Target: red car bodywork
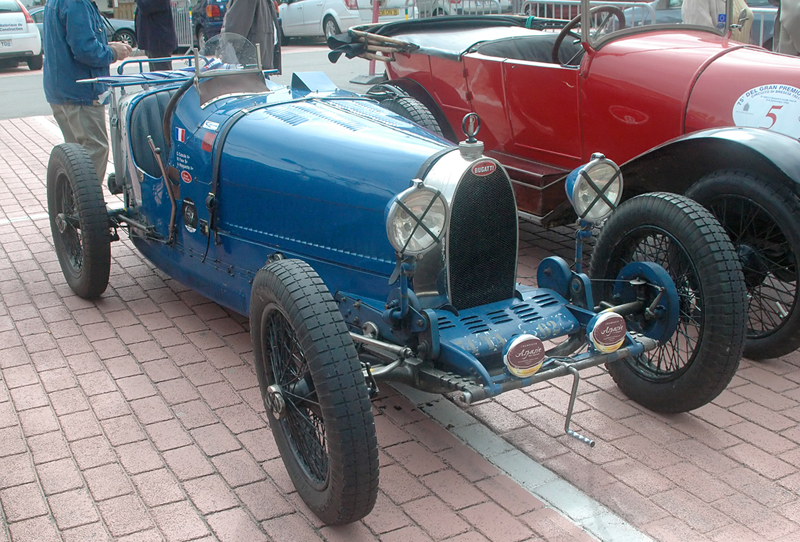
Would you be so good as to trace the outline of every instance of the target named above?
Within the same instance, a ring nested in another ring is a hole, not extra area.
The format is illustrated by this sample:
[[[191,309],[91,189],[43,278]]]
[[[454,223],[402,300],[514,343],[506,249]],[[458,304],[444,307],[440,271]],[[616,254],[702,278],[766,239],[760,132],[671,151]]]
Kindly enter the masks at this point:
[[[564,206],[565,197],[561,180],[567,171],[587,161],[593,152],[601,152],[621,165],[683,134],[707,128],[735,126],[732,108],[745,92],[770,84],[800,87],[800,60],[736,42],[707,31],[639,28],[584,55],[578,67],[494,57],[470,50],[459,57],[400,52],[387,66],[388,78],[430,106],[433,101],[451,128],[450,137],[457,137],[462,117],[472,110],[483,119],[480,137],[489,153],[506,166],[516,182],[519,210],[536,217],[543,217]],[[785,113],[778,107],[750,126],[769,128]],[[626,174],[626,181],[636,185],[637,180]]]

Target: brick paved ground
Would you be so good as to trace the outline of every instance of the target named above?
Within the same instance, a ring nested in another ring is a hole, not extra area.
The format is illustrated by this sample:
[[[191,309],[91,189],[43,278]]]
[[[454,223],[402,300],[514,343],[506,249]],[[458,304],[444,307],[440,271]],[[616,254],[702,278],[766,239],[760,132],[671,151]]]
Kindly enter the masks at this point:
[[[800,540],[800,406],[800,358],[796,355],[760,363],[745,361],[730,387],[714,403],[687,415],[661,416],[643,410],[622,396],[602,368],[585,372],[574,420],[580,430],[600,441],[594,449],[562,435],[570,380],[560,379],[468,408],[486,426],[453,426],[451,434],[420,412],[437,410],[433,402],[416,404],[390,391],[374,404],[381,452],[381,490],[374,513],[347,528],[323,528],[294,493],[266,425],[252,364],[247,323],[158,272],[126,242],[114,243],[111,285],[97,303],[77,299],[65,284],[53,250],[46,212],[44,173],[50,147],[59,140],[57,129],[44,118],[0,121],[0,472],[0,500],[4,517],[0,541],[95,540],[308,540],[455,541],[588,540],[592,538],[511,480],[495,466],[512,444],[657,540]],[[522,234],[520,276],[533,277],[537,260],[554,248],[569,255],[570,242],[527,225]],[[456,438],[482,432],[503,437],[502,445],[483,446],[487,461]],[[555,504],[569,490],[548,495]],[[616,539],[612,528],[603,538]]]

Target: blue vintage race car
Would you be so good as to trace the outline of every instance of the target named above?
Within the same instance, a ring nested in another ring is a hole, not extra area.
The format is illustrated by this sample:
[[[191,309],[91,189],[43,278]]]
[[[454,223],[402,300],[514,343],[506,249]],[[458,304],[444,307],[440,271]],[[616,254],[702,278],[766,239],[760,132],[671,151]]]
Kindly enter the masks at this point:
[[[651,193],[620,203],[623,183],[618,167],[598,154],[570,175],[566,189],[579,217],[574,268],[557,256],[541,261],[535,288],[516,283],[518,220],[514,193],[505,168],[482,154],[477,115],[466,116],[462,127],[467,139],[456,146],[372,100],[337,89],[323,74],[295,74],[291,87],[278,87],[265,78],[254,47],[238,36],[223,35],[211,40],[191,71],[110,76],[113,93],[110,111],[115,174],[109,180],[109,190],[123,195],[124,207],[108,208],[89,157],[81,147],[67,144],[54,147],[47,170],[48,202],[55,247],[68,284],[82,298],[100,297],[109,282],[110,244],[122,231],[155,266],[216,302],[249,317],[256,372],[273,433],[290,476],[306,504],[327,524],[351,523],[372,511],[378,488],[378,448],[370,401],[381,382],[400,382],[468,404],[559,376],[573,375],[574,385],[564,430],[587,443],[594,443],[568,428],[581,369],[604,364],[625,394],[654,411],[681,412],[707,404],[725,388],[738,366],[745,333],[745,287],[735,250],[715,219],[699,205],[679,195]],[[608,260],[614,275],[590,278],[581,272],[582,248],[596,226],[605,221],[592,256]],[[592,289],[610,292],[606,299],[594,297]],[[414,113],[413,101],[401,108]]]

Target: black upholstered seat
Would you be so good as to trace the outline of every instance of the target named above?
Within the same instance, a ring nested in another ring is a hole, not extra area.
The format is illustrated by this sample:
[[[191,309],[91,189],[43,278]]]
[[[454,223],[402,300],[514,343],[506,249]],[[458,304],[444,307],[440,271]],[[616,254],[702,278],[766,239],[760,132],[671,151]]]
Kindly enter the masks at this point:
[[[557,33],[546,33],[531,36],[515,37],[484,43],[478,47],[477,52],[489,56],[534,62],[547,63],[552,63],[552,52]],[[580,43],[574,44],[572,38],[568,36],[562,44],[559,53],[562,62],[566,62],[582,49]]]
[[[154,177],[161,177],[162,174],[147,140],[147,135],[151,136],[156,147],[166,151],[162,122],[167,105],[171,97],[177,89],[165,89],[146,96],[137,103],[133,110],[129,130],[131,135],[132,149],[135,164],[148,174]],[[162,160],[166,160],[166,156],[162,156]]]

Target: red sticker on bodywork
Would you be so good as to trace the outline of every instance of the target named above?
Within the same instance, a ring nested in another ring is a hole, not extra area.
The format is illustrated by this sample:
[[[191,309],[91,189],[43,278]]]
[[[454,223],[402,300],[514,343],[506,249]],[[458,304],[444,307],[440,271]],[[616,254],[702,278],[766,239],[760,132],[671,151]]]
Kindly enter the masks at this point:
[[[204,136],[202,142],[201,147],[203,151],[211,152],[212,150],[214,139],[215,141],[216,134],[212,132],[207,132]]]
[[[496,171],[497,166],[494,162],[487,160],[483,160],[473,165],[472,169],[472,173],[478,176],[486,176]]]
[[[181,178],[184,182],[188,183],[192,183],[192,178],[191,174],[187,171],[186,172],[185,170],[181,172]]]

